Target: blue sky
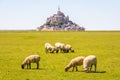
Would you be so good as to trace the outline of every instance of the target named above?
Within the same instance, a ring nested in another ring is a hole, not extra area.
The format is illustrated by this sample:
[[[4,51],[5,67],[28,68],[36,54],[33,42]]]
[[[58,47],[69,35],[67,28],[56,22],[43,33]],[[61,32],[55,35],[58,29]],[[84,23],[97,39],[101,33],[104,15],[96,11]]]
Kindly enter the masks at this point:
[[[46,18],[51,16],[57,12],[58,8],[58,6],[60,6],[60,10],[67,16],[68,15],[70,20],[86,28],[86,30],[120,30],[120,0],[0,0],[0,30],[7,30],[11,29],[16,30],[20,29],[24,30],[29,29],[35,29],[40,26],[46,22]]]

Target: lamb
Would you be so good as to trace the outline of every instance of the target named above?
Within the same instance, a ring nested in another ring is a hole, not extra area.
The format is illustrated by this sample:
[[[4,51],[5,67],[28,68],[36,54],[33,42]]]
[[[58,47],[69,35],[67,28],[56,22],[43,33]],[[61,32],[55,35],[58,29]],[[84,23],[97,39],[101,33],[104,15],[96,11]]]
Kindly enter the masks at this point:
[[[76,67],[76,71],[78,71],[77,66],[81,66],[83,63],[83,61],[85,57],[83,56],[79,56],[77,57],[72,59],[69,63],[65,68],[65,72],[66,72],[72,67],[73,67],[72,71],[74,71],[75,66]]]
[[[65,53],[68,53],[69,51],[74,52],[74,51],[73,47],[69,44],[66,44],[63,50]]]
[[[58,42],[56,44],[55,42],[55,47],[59,50],[61,51],[59,52],[63,52],[63,51],[65,44]]]
[[[27,57],[26,57],[21,66],[22,69],[24,69],[24,68],[27,64],[27,70],[28,68],[31,69],[31,63],[36,63],[37,65],[37,69],[39,69],[39,65],[40,57],[39,55],[31,55]]]
[[[57,54],[58,53],[58,49],[50,44],[51,43],[45,43],[45,50],[47,54],[49,50],[51,52],[49,53],[54,53],[55,50]]]
[[[92,65],[94,65],[95,71],[96,72],[97,63],[97,59],[96,56],[92,55],[90,55],[86,57],[83,62],[83,67],[84,71],[88,72],[91,71],[92,67]]]

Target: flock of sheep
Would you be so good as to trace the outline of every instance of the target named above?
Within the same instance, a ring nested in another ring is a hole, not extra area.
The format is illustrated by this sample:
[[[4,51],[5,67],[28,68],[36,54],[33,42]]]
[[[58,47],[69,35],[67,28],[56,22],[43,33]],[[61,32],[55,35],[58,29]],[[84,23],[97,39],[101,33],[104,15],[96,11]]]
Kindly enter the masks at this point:
[[[72,68],[74,69],[72,70],[73,72],[75,67],[77,72],[78,71],[77,66],[79,66],[83,65],[83,68],[85,72],[90,72],[92,68],[93,64],[94,66],[94,71],[96,72],[97,63],[97,59],[95,55],[90,55],[86,57],[82,56],[80,56],[73,58],[65,68],[66,73],[70,68]],[[56,45],[54,46],[53,46],[49,43],[45,43],[45,49],[46,53],[51,52],[49,53],[54,53],[55,50],[57,54],[60,50],[60,52],[68,53],[69,51],[74,52],[74,50],[71,45],[68,44],[66,45],[62,43],[58,42],[54,44]],[[39,69],[39,65],[40,57],[39,55],[31,55],[27,57],[26,57],[21,66],[22,69],[24,69],[24,68],[27,64],[27,70],[28,68],[31,69],[31,63],[36,63],[37,65],[37,69]]]
[[[63,43],[58,42],[54,44],[56,45],[54,46],[49,43],[45,43],[45,49],[46,53],[51,52],[49,53],[54,53],[54,52],[58,53],[59,51],[64,53],[68,53],[69,51],[74,52],[74,51],[73,47],[69,44],[66,44],[66,45]]]

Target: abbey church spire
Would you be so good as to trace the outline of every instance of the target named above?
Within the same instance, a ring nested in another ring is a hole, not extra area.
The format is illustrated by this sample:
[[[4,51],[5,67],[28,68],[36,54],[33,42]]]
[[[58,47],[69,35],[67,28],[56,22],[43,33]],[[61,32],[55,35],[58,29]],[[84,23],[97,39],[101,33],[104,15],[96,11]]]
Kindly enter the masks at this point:
[[[58,11],[60,11],[60,6],[58,6]]]

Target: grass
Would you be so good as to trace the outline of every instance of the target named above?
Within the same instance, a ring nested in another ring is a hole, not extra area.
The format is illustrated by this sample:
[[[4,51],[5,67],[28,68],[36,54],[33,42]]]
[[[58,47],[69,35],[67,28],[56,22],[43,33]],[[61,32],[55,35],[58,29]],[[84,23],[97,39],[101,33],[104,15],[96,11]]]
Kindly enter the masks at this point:
[[[81,80],[108,80],[119,80],[120,78],[120,51],[120,33],[119,31],[101,32],[98,31],[94,32],[90,31],[86,32],[45,32],[25,31],[0,31],[0,80]],[[90,54],[96,55],[98,59],[97,72],[95,73],[88,73],[82,72],[82,66],[78,67],[79,71],[80,72],[71,72],[71,68],[68,73],[64,71],[64,67],[68,64],[71,59],[78,56],[83,56],[92,55]],[[54,45],[55,42],[61,42],[71,44],[75,50],[75,53],[69,53],[65,54],[61,53],[56,54],[47,54],[45,53],[44,44],[45,42],[49,42]],[[21,68],[21,64],[25,57],[30,55],[32,54],[36,54],[40,55],[41,59],[40,64],[40,69],[36,70],[36,65],[32,63],[32,69],[30,70],[24,69],[23,71]]]

